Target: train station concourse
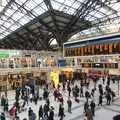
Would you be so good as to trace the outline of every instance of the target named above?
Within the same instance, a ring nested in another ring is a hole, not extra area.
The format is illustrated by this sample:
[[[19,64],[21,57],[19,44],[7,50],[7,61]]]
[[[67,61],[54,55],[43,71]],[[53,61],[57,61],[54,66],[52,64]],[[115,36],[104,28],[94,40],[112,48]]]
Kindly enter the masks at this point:
[[[0,0],[0,120],[120,120],[120,0]]]

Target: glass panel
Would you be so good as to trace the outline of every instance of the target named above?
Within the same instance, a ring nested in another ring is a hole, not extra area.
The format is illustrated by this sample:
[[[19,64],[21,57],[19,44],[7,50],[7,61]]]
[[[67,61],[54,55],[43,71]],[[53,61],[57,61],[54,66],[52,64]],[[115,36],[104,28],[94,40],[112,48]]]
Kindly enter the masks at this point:
[[[66,10],[67,13],[73,15],[71,14],[75,14],[73,13],[77,10],[70,8],[67,12]]]
[[[16,11],[12,9],[9,9],[4,13],[8,16],[10,16]]]
[[[3,17],[2,15],[1,20],[6,21],[8,17],[4,16]]]
[[[72,7],[76,9],[81,5],[81,3],[77,1],[73,4],[73,6]]]
[[[14,0],[20,5],[21,5],[27,1],[29,0]]]
[[[112,8],[118,11],[119,11],[120,7],[120,2],[118,3],[117,3],[113,5],[111,5]]]
[[[25,6],[30,9],[31,9],[31,10],[37,6],[37,4],[31,0],[30,0],[27,2],[26,3],[24,6]]]
[[[14,11],[18,9],[16,5],[14,4],[12,4],[11,7],[11,9],[15,10]]]
[[[4,5],[5,7],[7,3],[7,0],[4,0],[0,1],[2,5],[0,5],[0,12],[4,9]]]
[[[9,27],[12,25],[8,22],[5,22],[4,26],[8,28]]]
[[[70,6],[72,6],[75,1],[73,0],[65,0],[64,4]]]
[[[38,4],[44,1],[42,0],[32,0],[37,4]]]
[[[4,21],[0,19],[0,24],[3,24],[4,22]]]
[[[15,24],[9,28],[13,31],[14,31],[18,28],[21,27]]]
[[[53,1],[62,3],[66,1],[64,0],[50,0]]]
[[[25,16],[18,21],[23,25],[29,22],[31,20],[27,18],[29,17]]]
[[[47,8],[44,2],[42,2],[41,5],[41,7],[45,9],[46,11],[47,9]]]
[[[45,12],[45,10],[44,10],[39,6],[37,7],[32,11],[35,12],[40,15],[41,14]]]
[[[57,10],[58,10],[61,5],[60,3],[53,1],[51,1],[52,7]]]
[[[16,12],[13,16],[13,17],[16,21],[25,15],[19,12]]]

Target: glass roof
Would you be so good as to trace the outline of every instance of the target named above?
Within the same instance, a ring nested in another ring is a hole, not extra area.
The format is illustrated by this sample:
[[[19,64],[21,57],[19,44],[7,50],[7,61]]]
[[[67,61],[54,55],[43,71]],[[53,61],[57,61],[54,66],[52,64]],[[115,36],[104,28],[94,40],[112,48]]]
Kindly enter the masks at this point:
[[[35,17],[40,15],[48,10],[48,8],[45,2],[46,1],[51,4],[52,8],[57,10],[62,11],[69,14],[75,15],[79,14],[76,12],[81,8],[83,7],[81,16],[78,17],[83,18],[92,22],[93,26],[93,28],[81,32],[76,35],[82,37],[80,38],[87,37],[90,35],[105,34],[111,32],[116,32],[120,31],[120,24],[119,26],[120,20],[120,2],[117,0],[103,0],[100,2],[94,2],[93,5],[90,6],[91,3],[92,5],[92,1],[98,1],[96,0],[8,0],[2,0],[3,2],[1,7],[0,5],[0,12],[1,10],[0,17],[0,39],[1,39],[30,21],[35,18]],[[88,5],[85,4],[89,3],[88,4]],[[117,27],[116,25],[117,23]]]

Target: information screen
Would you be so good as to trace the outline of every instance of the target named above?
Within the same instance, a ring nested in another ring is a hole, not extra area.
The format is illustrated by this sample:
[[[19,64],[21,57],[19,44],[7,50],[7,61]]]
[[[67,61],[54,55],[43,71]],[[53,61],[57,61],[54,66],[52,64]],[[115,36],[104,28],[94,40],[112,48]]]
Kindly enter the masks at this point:
[[[81,56],[96,55],[104,55],[108,54],[106,55],[113,54],[119,54],[120,52],[120,43],[107,43],[105,44],[99,44],[89,45],[81,47],[68,48],[64,48],[64,56],[66,57]]]
[[[83,63],[81,64],[83,68],[100,68],[113,69],[118,69],[118,63]]]

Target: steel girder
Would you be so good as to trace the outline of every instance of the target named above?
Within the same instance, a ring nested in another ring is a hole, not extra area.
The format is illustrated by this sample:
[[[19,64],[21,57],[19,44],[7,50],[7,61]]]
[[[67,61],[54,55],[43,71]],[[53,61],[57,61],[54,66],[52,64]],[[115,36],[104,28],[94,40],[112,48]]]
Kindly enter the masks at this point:
[[[7,41],[8,44],[9,42],[12,46],[12,49],[19,49],[18,45],[20,44],[17,45],[13,39],[14,38],[8,37],[7,38],[11,41]]]
[[[49,11],[50,16],[51,15],[53,22],[55,26],[55,31],[56,29],[55,34],[56,32],[55,36],[58,43],[60,42],[62,37],[59,31],[60,31],[56,22],[56,20],[54,14],[54,10],[51,4],[50,0],[44,0],[45,3]],[[46,3],[46,1],[47,1],[47,2]]]
[[[91,9],[91,7],[95,7],[98,3],[98,2],[99,1],[95,0],[90,1],[92,0],[86,0],[84,4],[80,5],[79,7],[74,14],[75,17],[72,18],[66,27],[66,28],[63,34],[64,34],[65,37],[68,33],[69,31],[70,33],[70,28],[75,25],[79,18],[83,19],[84,21],[84,19],[89,13]]]
[[[37,16],[30,11],[25,8],[26,7],[19,5],[16,1],[15,4],[19,6],[26,11],[36,18],[38,21],[40,23],[45,27],[49,30],[48,31],[52,32],[52,33],[56,38],[56,34],[54,33],[57,33],[44,22]],[[45,48],[44,43],[43,44],[42,40],[40,40],[42,45],[43,45],[46,50],[48,48]],[[36,35],[33,36],[38,37]]]
[[[20,7],[20,9],[23,9],[24,10],[29,14],[33,16],[35,17],[33,18],[36,18],[40,24],[41,22],[42,26],[43,24],[45,28],[46,27],[49,31],[54,32],[54,30],[52,29],[43,21],[37,16],[32,12],[28,10],[23,6],[22,6],[16,2],[15,3],[16,5]],[[31,16],[30,15],[30,17],[31,17]]]

